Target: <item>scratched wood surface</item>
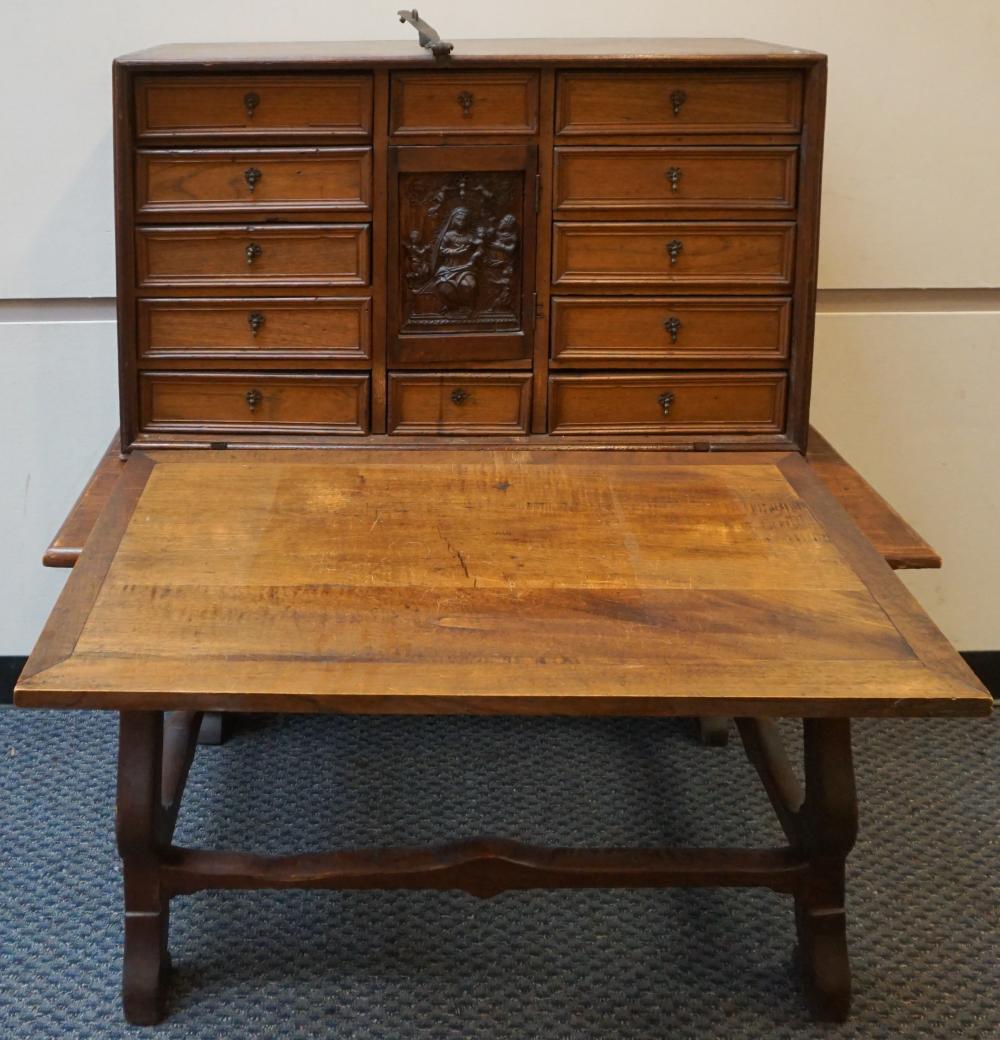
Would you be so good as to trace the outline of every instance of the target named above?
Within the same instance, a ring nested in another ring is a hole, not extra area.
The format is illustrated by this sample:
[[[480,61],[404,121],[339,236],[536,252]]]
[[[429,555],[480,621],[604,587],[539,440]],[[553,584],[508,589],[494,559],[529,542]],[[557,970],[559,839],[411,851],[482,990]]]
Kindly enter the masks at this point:
[[[830,715],[986,714],[992,702],[958,656],[800,457],[772,453],[703,457],[652,453],[439,450],[345,451],[323,457],[284,451],[134,454],[15,691],[18,704],[44,706],[428,713]]]

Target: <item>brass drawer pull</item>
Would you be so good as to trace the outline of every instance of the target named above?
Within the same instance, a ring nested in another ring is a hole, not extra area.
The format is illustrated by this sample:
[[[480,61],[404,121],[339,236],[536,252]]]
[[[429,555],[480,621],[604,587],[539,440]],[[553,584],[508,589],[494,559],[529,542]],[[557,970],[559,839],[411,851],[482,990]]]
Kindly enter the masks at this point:
[[[252,194],[256,186],[261,180],[263,175],[261,170],[252,166],[244,171],[244,177]]]
[[[674,239],[666,245],[666,250],[669,256],[671,265],[675,265],[677,262],[679,257],[683,250],[683,241]]]
[[[666,176],[671,185],[671,191],[675,193],[677,192],[682,174],[682,170],[677,167],[671,167],[666,172]]]
[[[670,100],[674,117],[679,117],[682,108],[687,99],[687,95],[685,91],[681,89],[675,89],[670,95]]]
[[[263,397],[262,393],[258,389],[254,388],[246,392],[244,396],[247,404],[251,413],[253,413]]]
[[[257,259],[262,255],[263,251],[262,246],[256,242],[250,242],[245,249],[246,260],[248,265],[252,265],[256,259]]]
[[[674,401],[675,395],[669,391],[665,391],[658,396],[657,400],[662,409],[662,413],[664,417],[670,416],[669,415],[670,408]]]
[[[457,95],[457,99],[463,110],[463,116],[467,117],[471,116],[471,111],[474,100],[474,95],[468,91],[462,91]]]
[[[252,120],[255,110],[261,101],[260,97],[256,92],[250,91],[244,95],[244,102],[247,118]]]
[[[248,314],[248,323],[252,334],[255,338],[265,323],[265,315],[261,312],[255,311]]]
[[[462,405],[470,396],[468,392],[462,387],[457,387],[452,392],[450,396],[452,402],[457,405]]]
[[[684,325],[681,320],[675,316],[670,316],[664,323],[664,327],[669,335],[672,344],[676,344],[678,339],[678,335]]]

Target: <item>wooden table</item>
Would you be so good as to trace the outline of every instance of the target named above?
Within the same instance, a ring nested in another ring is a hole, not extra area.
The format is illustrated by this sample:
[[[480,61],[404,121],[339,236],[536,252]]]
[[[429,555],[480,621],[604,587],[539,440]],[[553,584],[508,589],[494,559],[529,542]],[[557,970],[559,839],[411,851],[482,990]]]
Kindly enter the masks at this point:
[[[844,864],[857,832],[849,720],[856,716],[986,715],[992,699],[800,456],[783,454],[367,449],[321,453],[281,451],[135,453],[125,466],[14,693],[20,706],[109,708],[120,712],[118,830],[125,880],[124,1007],[130,1022],[154,1022],[164,1013],[169,898],[207,888],[458,888],[483,897],[513,888],[714,885],[765,887],[793,896],[806,993],[818,1018],[843,1020],[851,1001],[844,909]],[[315,712],[733,716],[789,842],[780,849],[546,849],[484,838],[428,849],[366,849],[278,857],[177,848],[171,840],[200,717],[211,710]],[[771,718],[803,717],[804,785],[800,787]]]

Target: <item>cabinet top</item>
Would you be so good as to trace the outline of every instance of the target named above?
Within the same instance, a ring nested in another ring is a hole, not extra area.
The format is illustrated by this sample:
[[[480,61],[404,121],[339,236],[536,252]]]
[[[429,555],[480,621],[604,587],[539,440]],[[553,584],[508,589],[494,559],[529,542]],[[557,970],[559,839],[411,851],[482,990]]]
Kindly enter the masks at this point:
[[[453,52],[447,58],[435,58],[419,46],[416,38],[388,41],[201,43],[163,44],[116,58],[116,64],[133,67],[162,68],[181,65],[203,69],[221,66],[267,66],[324,67],[328,65],[411,65],[445,68],[474,64],[584,64],[598,62],[603,64],[686,63],[805,65],[824,60],[824,55],[814,51],[738,38],[536,38],[455,40]]]

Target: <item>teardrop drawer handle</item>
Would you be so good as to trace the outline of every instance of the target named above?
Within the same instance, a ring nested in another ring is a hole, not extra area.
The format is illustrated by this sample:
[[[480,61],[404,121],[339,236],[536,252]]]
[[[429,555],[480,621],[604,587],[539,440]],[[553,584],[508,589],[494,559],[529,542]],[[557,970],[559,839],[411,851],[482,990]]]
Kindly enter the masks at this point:
[[[676,396],[672,393],[667,391],[662,393],[658,396],[657,400],[662,409],[662,413],[664,417],[669,416],[670,409]]]
[[[265,315],[261,312],[255,311],[248,314],[248,323],[252,334],[255,338],[265,323]]]
[[[666,172],[666,176],[670,183],[672,192],[676,193],[678,190],[680,180],[682,176],[682,170],[677,167],[671,167]]]
[[[669,256],[671,265],[675,265],[683,250],[683,241],[674,239],[666,245],[666,250]]]
[[[681,89],[675,89],[670,95],[670,100],[673,114],[675,118],[679,116],[682,108],[687,99],[687,95],[685,91]]]
[[[255,111],[261,100],[259,95],[255,91],[250,91],[245,94],[243,99],[247,117],[248,119],[252,119]]]
[[[457,405],[461,405],[471,396],[464,388],[458,387],[451,392],[450,398],[453,403]]]
[[[251,193],[253,193],[257,184],[259,183],[263,175],[261,170],[252,166],[244,171],[244,178],[249,187]]]
[[[676,344],[678,339],[679,333],[684,325],[681,320],[675,316],[670,316],[664,323],[664,327],[669,335],[672,344]]]
[[[252,265],[256,259],[257,259],[262,255],[263,251],[262,247],[259,243],[251,242],[246,246],[245,251],[246,260],[248,265]]]
[[[463,110],[463,117],[467,117],[471,116],[471,111],[474,100],[474,95],[468,91],[462,91],[457,95],[457,99]]]
[[[258,405],[262,400],[263,396],[259,390],[254,388],[246,392],[244,397],[251,413],[253,413]]]

